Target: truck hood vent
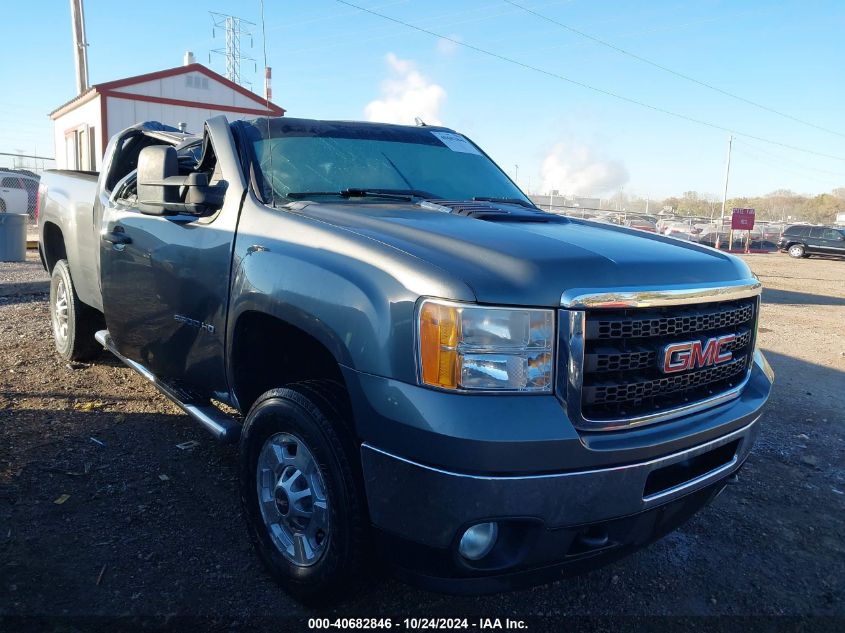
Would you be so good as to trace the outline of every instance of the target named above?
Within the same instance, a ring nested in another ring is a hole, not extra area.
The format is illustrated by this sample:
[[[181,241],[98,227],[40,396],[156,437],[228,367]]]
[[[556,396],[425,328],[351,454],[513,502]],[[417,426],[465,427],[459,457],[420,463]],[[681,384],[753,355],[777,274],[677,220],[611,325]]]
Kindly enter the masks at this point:
[[[483,201],[455,201],[439,200],[433,201],[424,201],[420,203],[423,208],[470,217],[481,220],[493,222],[562,223],[566,222],[565,218],[538,210],[534,210],[514,204],[494,203]]]

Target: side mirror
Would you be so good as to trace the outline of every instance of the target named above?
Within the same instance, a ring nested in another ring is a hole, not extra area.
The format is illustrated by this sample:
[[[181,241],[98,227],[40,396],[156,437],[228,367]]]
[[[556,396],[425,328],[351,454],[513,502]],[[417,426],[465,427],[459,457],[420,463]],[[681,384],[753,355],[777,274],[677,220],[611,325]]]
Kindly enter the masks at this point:
[[[137,185],[138,203],[142,212],[151,215],[166,215],[179,212],[171,206],[179,203],[179,185],[172,182],[168,183],[168,179],[178,178],[178,160],[175,148],[168,146],[153,146],[144,148],[139,153],[137,173]]]
[[[137,188],[139,209],[143,214],[163,216],[183,213],[199,215],[221,208],[224,200],[227,183],[223,181],[213,186],[209,186],[207,174],[196,172],[181,177],[178,172],[178,159],[175,148],[168,146],[150,146],[142,149],[139,155],[137,173]]]

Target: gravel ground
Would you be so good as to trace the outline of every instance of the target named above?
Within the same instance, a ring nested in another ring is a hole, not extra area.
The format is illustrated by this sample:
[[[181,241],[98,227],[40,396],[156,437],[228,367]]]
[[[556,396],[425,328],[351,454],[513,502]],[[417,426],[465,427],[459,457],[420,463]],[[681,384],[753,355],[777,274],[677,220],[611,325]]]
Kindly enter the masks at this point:
[[[49,278],[41,265],[37,251],[28,249],[26,262],[0,262],[0,297],[45,292],[49,292]]]
[[[316,613],[292,602],[264,573],[249,543],[237,497],[235,448],[219,445],[129,369],[105,355],[94,365],[67,365],[53,353],[45,294],[12,294],[9,284],[40,281],[36,263],[0,268],[0,354],[0,617],[12,628],[111,629],[144,625],[230,629],[243,625],[272,630],[302,630]],[[845,261],[817,259],[795,260],[777,254],[746,257],[765,285],[760,341],[778,376],[760,438],[737,483],[677,532],[631,557],[587,575],[528,590],[478,598],[449,597],[414,589],[386,575],[367,583],[356,598],[329,611],[327,615],[376,617],[451,616],[528,618],[530,629],[557,628],[565,616],[589,616],[593,630],[665,626],[698,630],[772,628],[783,630],[845,629],[845,513],[845,427]],[[198,443],[190,450],[176,447],[189,439]],[[585,620],[567,620],[569,629]]]

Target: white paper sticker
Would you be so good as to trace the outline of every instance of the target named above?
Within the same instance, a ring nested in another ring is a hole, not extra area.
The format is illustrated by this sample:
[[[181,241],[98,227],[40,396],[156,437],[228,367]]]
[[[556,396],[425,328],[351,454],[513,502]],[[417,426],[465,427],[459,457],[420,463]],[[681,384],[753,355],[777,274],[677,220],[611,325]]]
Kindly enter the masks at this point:
[[[435,131],[431,131],[431,133],[452,150],[458,152],[480,155],[480,153],[475,146],[470,143],[466,138],[459,134],[450,132]]]

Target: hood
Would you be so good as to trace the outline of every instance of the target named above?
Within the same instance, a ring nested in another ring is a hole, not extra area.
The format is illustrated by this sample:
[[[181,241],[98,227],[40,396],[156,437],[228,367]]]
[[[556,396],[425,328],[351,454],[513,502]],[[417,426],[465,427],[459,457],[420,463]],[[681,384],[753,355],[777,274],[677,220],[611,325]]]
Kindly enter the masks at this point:
[[[396,248],[439,267],[471,288],[479,303],[557,307],[564,291],[577,288],[606,289],[704,285],[752,278],[751,272],[742,260],[707,247],[628,228],[554,216],[557,222],[499,222],[423,208],[416,204],[361,201],[330,204],[297,202],[298,213],[330,223]]]

